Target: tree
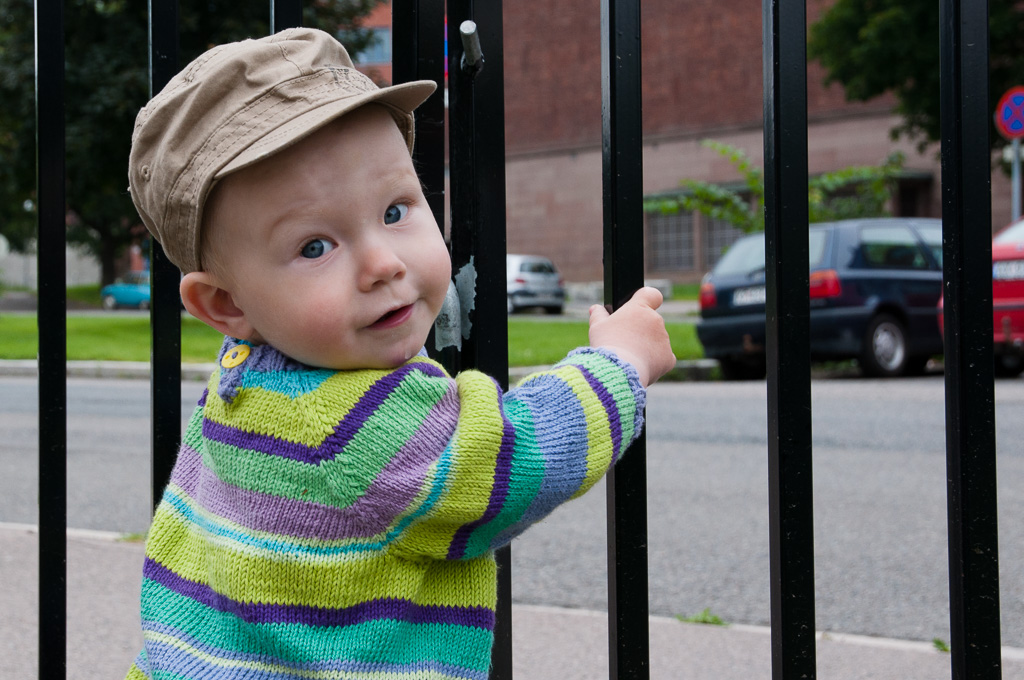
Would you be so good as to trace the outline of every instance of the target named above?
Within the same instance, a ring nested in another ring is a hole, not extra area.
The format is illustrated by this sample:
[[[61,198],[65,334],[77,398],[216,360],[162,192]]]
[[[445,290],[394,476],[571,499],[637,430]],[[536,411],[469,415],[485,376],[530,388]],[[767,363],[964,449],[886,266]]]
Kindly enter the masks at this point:
[[[645,201],[645,210],[673,214],[682,210],[699,212],[714,219],[723,220],[747,233],[764,230],[764,183],[761,169],[752,164],[745,152],[735,147],[711,140],[704,140],[703,145],[716,151],[730,162],[741,176],[743,190],[698,180],[684,179],[680,183],[685,190],[680,193],[655,197]],[[886,205],[892,196],[896,178],[903,165],[903,155],[894,152],[882,166],[854,166],[809,178],[809,215],[811,223],[863,217],[872,217],[886,215]]]
[[[809,28],[808,55],[822,64],[826,71],[825,83],[840,83],[849,101],[866,101],[890,91],[897,100],[896,111],[903,120],[892,132],[894,137],[904,135],[909,139],[916,139],[921,147],[940,138],[939,115],[939,44],[940,38],[939,5],[933,0],[838,0]],[[990,0],[990,111],[994,111],[1000,97],[1010,86],[1024,84],[1024,6],[1013,0]],[[995,133],[989,137],[994,147],[1004,143]]]
[[[147,3],[125,0],[68,0],[64,3],[65,49],[66,205],[69,243],[83,244],[100,260],[104,284],[114,279],[116,259],[130,242],[140,222],[127,190],[127,162],[135,116],[149,98]],[[23,250],[32,242],[36,226],[35,193],[35,132],[33,0],[0,0],[0,231],[17,250]],[[181,67],[214,44],[265,35],[269,32],[269,2],[228,3],[221,0],[179,0]],[[304,24],[333,32],[345,30],[346,46],[353,55],[368,46],[373,32],[361,28],[360,19],[383,0],[315,0],[304,8]]]

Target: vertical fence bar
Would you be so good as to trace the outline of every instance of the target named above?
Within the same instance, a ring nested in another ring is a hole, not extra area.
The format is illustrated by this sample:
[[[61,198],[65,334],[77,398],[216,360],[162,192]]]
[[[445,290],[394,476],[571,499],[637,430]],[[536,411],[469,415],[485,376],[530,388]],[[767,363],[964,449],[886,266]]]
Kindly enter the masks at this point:
[[[805,0],[763,0],[764,125],[766,300],[771,611],[773,679],[814,678],[816,673],[809,317],[806,37]]]
[[[270,32],[274,33],[287,28],[293,28],[302,26],[302,5],[301,0],[270,0]]]
[[[181,423],[181,323],[179,289],[180,272],[166,257],[160,244],[151,238],[150,268],[151,278],[151,439],[152,448],[151,497],[153,508],[158,504],[164,488],[169,480],[180,441]],[[158,93],[178,70],[178,13],[177,0],[150,0],[149,10],[150,72],[150,96]]]
[[[427,78],[437,83],[437,90],[417,110],[415,116],[415,145],[413,151],[413,162],[424,188],[424,194],[439,229],[444,235],[446,222],[445,207],[445,149],[447,141],[445,123],[445,0],[395,0],[392,5],[392,70],[394,84]],[[440,361],[454,375],[460,363],[457,347],[451,346],[437,351],[433,330],[427,339],[427,347],[432,357]]]
[[[604,301],[618,308],[644,283],[641,69],[641,13],[639,0],[601,0],[602,127],[604,231]],[[609,606],[609,670],[611,679],[640,679],[649,677],[649,618],[647,560],[646,436],[642,435],[607,476],[607,498]]]
[[[940,3],[942,168],[947,474],[952,678],[981,680],[1001,678],[1000,622],[998,577],[996,457],[994,419],[991,227],[988,86],[988,3],[944,0]]]
[[[38,664],[39,679],[54,680],[66,678],[66,572],[66,501],[67,479],[66,358],[65,136],[64,121],[64,32],[62,3],[58,0],[37,0],[35,4],[36,110],[37,121],[38,291],[39,460],[39,597]]]
[[[438,90],[416,110],[416,136],[413,161],[425,189],[425,194],[435,219],[442,231],[445,225],[444,202],[445,114],[444,91],[444,53],[443,49],[445,5],[444,0],[394,0],[392,7],[392,68],[394,84],[423,79],[436,81]]]
[[[502,1],[449,0],[447,4],[448,27],[449,145],[452,268],[458,280],[475,281],[474,305],[469,314],[470,326],[468,338],[463,328],[462,368],[477,368],[498,380],[503,389],[508,387],[508,326],[505,300],[507,293],[506,281],[503,38]],[[491,671],[491,677],[497,680],[510,680],[512,675],[511,596],[511,566],[510,551],[508,547],[498,550],[498,603]],[[483,55],[482,68],[463,66],[463,50],[460,26],[467,20],[475,22]],[[467,297],[460,291],[464,307]]]

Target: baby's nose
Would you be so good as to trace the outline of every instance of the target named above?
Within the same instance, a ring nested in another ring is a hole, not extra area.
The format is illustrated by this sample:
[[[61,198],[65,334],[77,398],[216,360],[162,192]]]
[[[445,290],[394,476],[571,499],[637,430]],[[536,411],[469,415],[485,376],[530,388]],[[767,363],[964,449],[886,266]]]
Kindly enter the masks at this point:
[[[404,261],[394,249],[387,244],[378,240],[368,245],[361,254],[361,261],[360,265],[362,286],[367,289],[373,287],[382,282],[387,282],[405,275],[406,267]]]

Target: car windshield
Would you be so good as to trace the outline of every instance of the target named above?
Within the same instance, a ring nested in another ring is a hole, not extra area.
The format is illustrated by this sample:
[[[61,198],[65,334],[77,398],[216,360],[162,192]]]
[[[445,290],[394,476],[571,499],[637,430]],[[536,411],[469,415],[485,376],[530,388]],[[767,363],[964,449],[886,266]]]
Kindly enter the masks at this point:
[[[822,266],[824,258],[827,232],[822,229],[817,231],[811,231],[808,236],[809,256],[809,264],[812,269]]]
[[[923,241],[937,263],[942,266],[942,233],[941,226],[935,226],[918,226],[917,229]]]
[[[131,271],[124,275],[118,282],[127,284],[138,285],[149,285],[149,272]]]
[[[521,262],[520,271],[524,273],[552,274],[556,272],[554,266],[550,261],[542,260],[530,260]]]
[[[764,233],[739,239],[729,248],[714,268],[714,275],[724,275],[749,274],[765,269],[765,248]]]
[[[740,239],[733,244],[714,268],[714,275],[734,275],[741,274],[748,275],[765,270],[765,242],[763,233]],[[823,262],[826,248],[827,234],[826,230],[811,230],[808,235],[809,257],[809,264],[812,269],[821,266]]]
[[[1005,243],[1024,242],[1024,220],[1021,220],[1000,232],[993,240],[994,243]]]

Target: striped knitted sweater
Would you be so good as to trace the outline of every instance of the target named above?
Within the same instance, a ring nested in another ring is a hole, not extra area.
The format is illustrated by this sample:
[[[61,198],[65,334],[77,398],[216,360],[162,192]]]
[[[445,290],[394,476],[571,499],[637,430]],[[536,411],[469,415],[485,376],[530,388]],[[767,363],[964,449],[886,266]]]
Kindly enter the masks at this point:
[[[579,349],[550,370],[532,375],[506,394],[487,376],[470,370],[451,379],[436,362],[419,357],[394,370],[331,371],[301,366],[268,347],[255,347],[239,366],[216,370],[189,424],[179,456],[147,539],[141,602],[144,645],[127,678],[361,679],[482,679],[488,675],[496,606],[495,550],[566,501],[590,488],[640,432],[645,394],[632,367],[600,349]],[[238,350],[229,340],[221,356]]]

